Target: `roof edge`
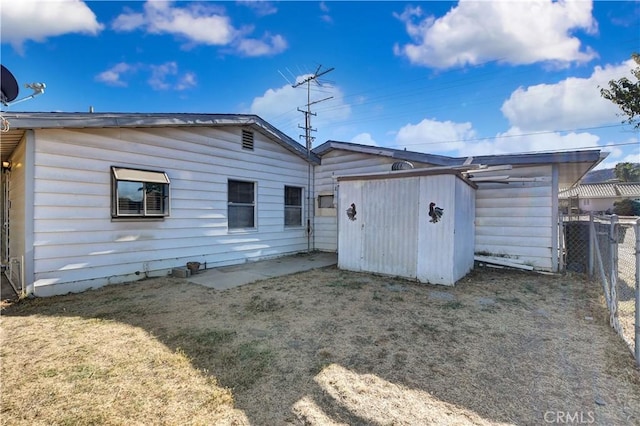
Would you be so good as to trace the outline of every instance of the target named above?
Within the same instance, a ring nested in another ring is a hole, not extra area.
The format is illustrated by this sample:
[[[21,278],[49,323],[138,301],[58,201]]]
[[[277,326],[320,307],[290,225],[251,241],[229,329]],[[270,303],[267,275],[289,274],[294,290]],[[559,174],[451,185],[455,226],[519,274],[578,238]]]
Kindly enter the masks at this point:
[[[306,148],[257,115],[253,114],[182,113],[91,113],[69,112],[3,112],[3,116],[9,120],[13,129],[99,128],[167,127],[197,126],[201,127],[234,125],[239,126],[249,126],[259,130],[265,135],[291,152],[308,161],[315,164],[320,164],[320,159],[314,152],[308,152]]]
[[[562,163],[595,162],[587,172],[591,170],[606,158],[609,154],[598,149],[564,151],[554,152],[520,153],[461,157],[452,157],[391,148],[365,145],[349,142],[329,140],[315,148],[313,152],[320,157],[333,150],[343,150],[375,155],[380,155],[403,160],[423,162],[443,166],[452,166],[465,164],[477,164],[490,165],[509,164],[516,165]]]

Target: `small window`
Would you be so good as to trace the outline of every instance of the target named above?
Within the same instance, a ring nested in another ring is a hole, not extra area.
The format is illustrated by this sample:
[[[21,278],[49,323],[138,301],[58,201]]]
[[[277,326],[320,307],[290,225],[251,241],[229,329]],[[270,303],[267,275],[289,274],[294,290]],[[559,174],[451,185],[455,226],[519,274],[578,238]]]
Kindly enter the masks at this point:
[[[242,148],[246,150],[250,150],[253,151],[254,149],[254,133],[250,131],[242,129]]]
[[[285,186],[284,202],[285,208],[285,227],[298,227],[302,226],[302,188],[296,187]]]
[[[169,216],[169,186],[170,182],[166,173],[162,172],[131,169],[112,167],[112,217],[143,218],[149,217],[154,218]]]
[[[332,195],[319,195],[318,198],[318,208],[334,208],[334,196]]]
[[[234,180],[228,180],[228,229],[234,229],[255,228],[255,183],[251,182],[238,181]]]

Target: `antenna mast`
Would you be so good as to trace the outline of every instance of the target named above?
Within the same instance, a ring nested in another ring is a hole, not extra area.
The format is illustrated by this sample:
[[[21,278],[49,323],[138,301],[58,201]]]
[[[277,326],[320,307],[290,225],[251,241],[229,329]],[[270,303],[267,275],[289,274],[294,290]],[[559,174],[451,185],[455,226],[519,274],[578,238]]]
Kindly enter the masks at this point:
[[[312,167],[310,159],[312,142],[314,138],[311,136],[311,132],[316,130],[311,127],[311,115],[316,115],[311,112],[311,105],[333,98],[333,96],[311,102],[310,95],[310,82],[317,81],[319,77],[332,71],[334,67],[320,72],[321,65],[319,65],[314,74],[295,84],[291,87],[296,88],[306,83],[307,85],[307,99],[306,110],[302,110],[298,107],[298,111],[303,112],[305,116],[305,124],[304,128],[308,163],[307,201],[307,209],[306,213],[307,217],[307,237],[308,247],[307,251],[310,252],[312,248],[311,237],[314,225],[313,220],[314,215],[312,213],[314,196],[314,190],[311,185],[312,181],[311,177],[312,171]],[[315,247],[315,237],[313,245]]]
[[[310,83],[317,80],[321,76],[326,74],[334,70],[334,68],[330,68],[320,72],[321,66],[320,64],[314,73],[314,74],[295,84],[291,87],[296,88],[304,84],[307,84],[307,99],[306,110],[298,109],[298,111],[304,113],[305,117],[305,127],[300,126],[298,127],[305,130],[305,139],[308,156],[310,154],[312,143],[314,138],[311,136],[311,132],[317,130],[312,128],[311,123],[311,115],[317,115],[311,112],[311,105],[333,98],[333,96],[311,102],[310,95]]]

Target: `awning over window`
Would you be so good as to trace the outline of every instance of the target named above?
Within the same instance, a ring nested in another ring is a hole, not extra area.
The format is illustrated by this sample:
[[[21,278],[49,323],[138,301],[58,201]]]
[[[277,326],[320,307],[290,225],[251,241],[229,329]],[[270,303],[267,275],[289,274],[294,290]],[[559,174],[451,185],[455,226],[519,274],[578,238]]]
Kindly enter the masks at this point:
[[[168,184],[171,182],[165,172],[161,172],[149,171],[121,168],[112,167],[112,171],[116,179],[119,180],[140,182],[157,183]]]

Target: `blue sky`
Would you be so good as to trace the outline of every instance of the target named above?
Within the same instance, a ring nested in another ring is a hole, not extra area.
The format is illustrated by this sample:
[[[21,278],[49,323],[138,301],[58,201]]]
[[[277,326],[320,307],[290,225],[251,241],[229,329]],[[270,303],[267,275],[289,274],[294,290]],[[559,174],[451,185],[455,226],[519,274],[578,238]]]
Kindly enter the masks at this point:
[[[248,113],[257,114],[302,144],[305,105],[311,101],[314,147],[328,139],[455,156],[576,149],[600,147],[611,153],[602,167],[611,167],[621,161],[640,161],[639,134],[621,120],[617,107],[599,96],[599,88],[613,78],[631,77],[631,53],[640,51],[640,2],[586,1],[462,1],[458,2],[352,1],[213,2],[115,1],[61,1],[1,0],[1,63],[13,72],[21,87],[20,98],[31,93],[24,83],[45,82],[45,94],[7,108],[11,111],[48,111],[87,112],[91,105],[96,112],[161,112]],[[295,85],[316,72],[326,72],[316,83]]]

